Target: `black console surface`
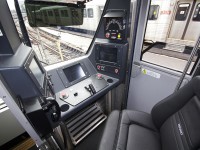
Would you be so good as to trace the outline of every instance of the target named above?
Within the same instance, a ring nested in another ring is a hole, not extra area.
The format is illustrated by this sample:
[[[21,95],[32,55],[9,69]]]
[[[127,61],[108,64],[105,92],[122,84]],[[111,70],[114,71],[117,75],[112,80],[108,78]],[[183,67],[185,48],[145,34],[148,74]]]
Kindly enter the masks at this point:
[[[106,80],[105,80],[101,74],[95,74],[97,75],[92,75],[92,76],[76,84],[71,86],[72,87],[67,88],[56,94],[56,97],[57,101],[58,99],[62,100],[67,103],[73,106],[75,106],[83,101],[88,98],[95,94],[96,94],[107,86],[109,85]]]
[[[84,58],[74,63],[64,64],[60,64],[59,69],[56,65],[54,69],[47,69],[48,74],[51,76],[51,79],[55,93],[56,97],[56,100],[59,105],[61,109],[61,120],[65,120],[72,116],[74,114],[79,111],[98,100],[98,98],[99,98],[104,95],[113,88],[120,84],[120,80],[117,78],[110,76],[107,75],[103,73],[98,73],[95,66],[93,66],[91,62],[88,58]]]

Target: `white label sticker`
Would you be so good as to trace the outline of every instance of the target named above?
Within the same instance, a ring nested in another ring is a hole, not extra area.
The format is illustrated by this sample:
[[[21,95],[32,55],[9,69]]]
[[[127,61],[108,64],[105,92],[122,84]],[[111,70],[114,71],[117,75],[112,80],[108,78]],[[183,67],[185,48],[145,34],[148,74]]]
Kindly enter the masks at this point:
[[[0,31],[0,36],[3,36],[3,34],[1,30]]]
[[[146,69],[142,69],[142,73],[146,75],[148,75],[155,78],[160,79],[161,75],[160,74]]]

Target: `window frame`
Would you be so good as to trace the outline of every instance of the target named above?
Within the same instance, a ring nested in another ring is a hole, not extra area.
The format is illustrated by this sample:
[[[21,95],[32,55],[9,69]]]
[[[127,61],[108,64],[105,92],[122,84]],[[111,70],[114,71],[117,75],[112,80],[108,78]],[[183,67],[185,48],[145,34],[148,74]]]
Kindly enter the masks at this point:
[[[87,10],[87,14],[88,18],[94,18],[94,12],[93,8],[88,8]],[[90,11],[91,11],[91,12],[90,13]]]
[[[87,12],[87,11],[84,7],[83,12],[83,17],[86,18],[88,17]]]
[[[154,21],[158,19],[160,9],[160,5],[150,5],[149,11],[150,13],[151,9],[152,6],[157,6],[156,10],[157,8],[157,13],[156,18],[152,19],[149,18],[149,12],[148,14],[148,20],[150,20]],[[152,16],[154,16],[153,14]]]
[[[196,20],[194,17],[195,11],[192,18],[192,22],[193,21],[199,22],[200,20],[200,3],[199,3],[196,5],[195,12],[198,6],[199,8],[197,15],[197,16],[199,20]]]
[[[175,15],[175,16],[174,20],[177,21],[185,21],[187,18],[189,14],[190,6],[191,6],[190,3],[181,3],[179,5],[178,3],[177,11]],[[182,20],[183,19],[179,19],[177,18],[178,16],[177,12],[178,14],[178,10],[180,7],[178,6],[182,5],[186,5],[187,4],[189,5],[188,8],[187,12],[185,13],[187,13],[184,19]]]

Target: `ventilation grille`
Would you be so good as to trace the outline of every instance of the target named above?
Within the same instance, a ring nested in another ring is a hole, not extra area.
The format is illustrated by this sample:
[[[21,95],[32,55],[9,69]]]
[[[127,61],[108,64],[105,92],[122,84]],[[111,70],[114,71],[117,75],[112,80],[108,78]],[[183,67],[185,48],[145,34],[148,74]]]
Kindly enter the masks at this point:
[[[1,98],[0,100],[0,110],[1,110],[7,107],[7,106]]]
[[[89,108],[83,111],[74,117],[69,121],[66,124],[71,138],[74,145],[76,145],[82,140],[97,127],[108,117],[104,114],[103,113],[101,109],[98,105],[94,105]]]

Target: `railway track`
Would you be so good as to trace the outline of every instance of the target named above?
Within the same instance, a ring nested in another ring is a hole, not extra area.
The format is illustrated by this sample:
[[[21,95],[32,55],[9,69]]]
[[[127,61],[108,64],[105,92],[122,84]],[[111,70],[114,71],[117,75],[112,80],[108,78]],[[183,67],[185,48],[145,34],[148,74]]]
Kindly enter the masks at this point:
[[[61,57],[57,46],[56,43],[58,41],[58,37],[49,33],[46,32],[39,29],[40,35],[42,39],[42,44],[44,47],[44,54],[47,59],[51,59],[47,56],[49,56],[50,54],[51,58],[54,54],[54,57],[57,57],[55,62],[59,62],[61,61]],[[63,58],[64,61],[69,60],[74,58],[79,57],[85,54],[84,50],[76,46],[66,42],[60,41],[60,45]],[[37,32],[31,28],[26,27],[30,37],[30,39],[34,45],[40,45],[41,43],[39,39],[38,38]],[[22,34],[20,31],[19,25],[16,25],[18,29],[19,34],[22,35]],[[51,60],[49,61],[51,64]],[[45,54],[46,51],[47,54]]]

